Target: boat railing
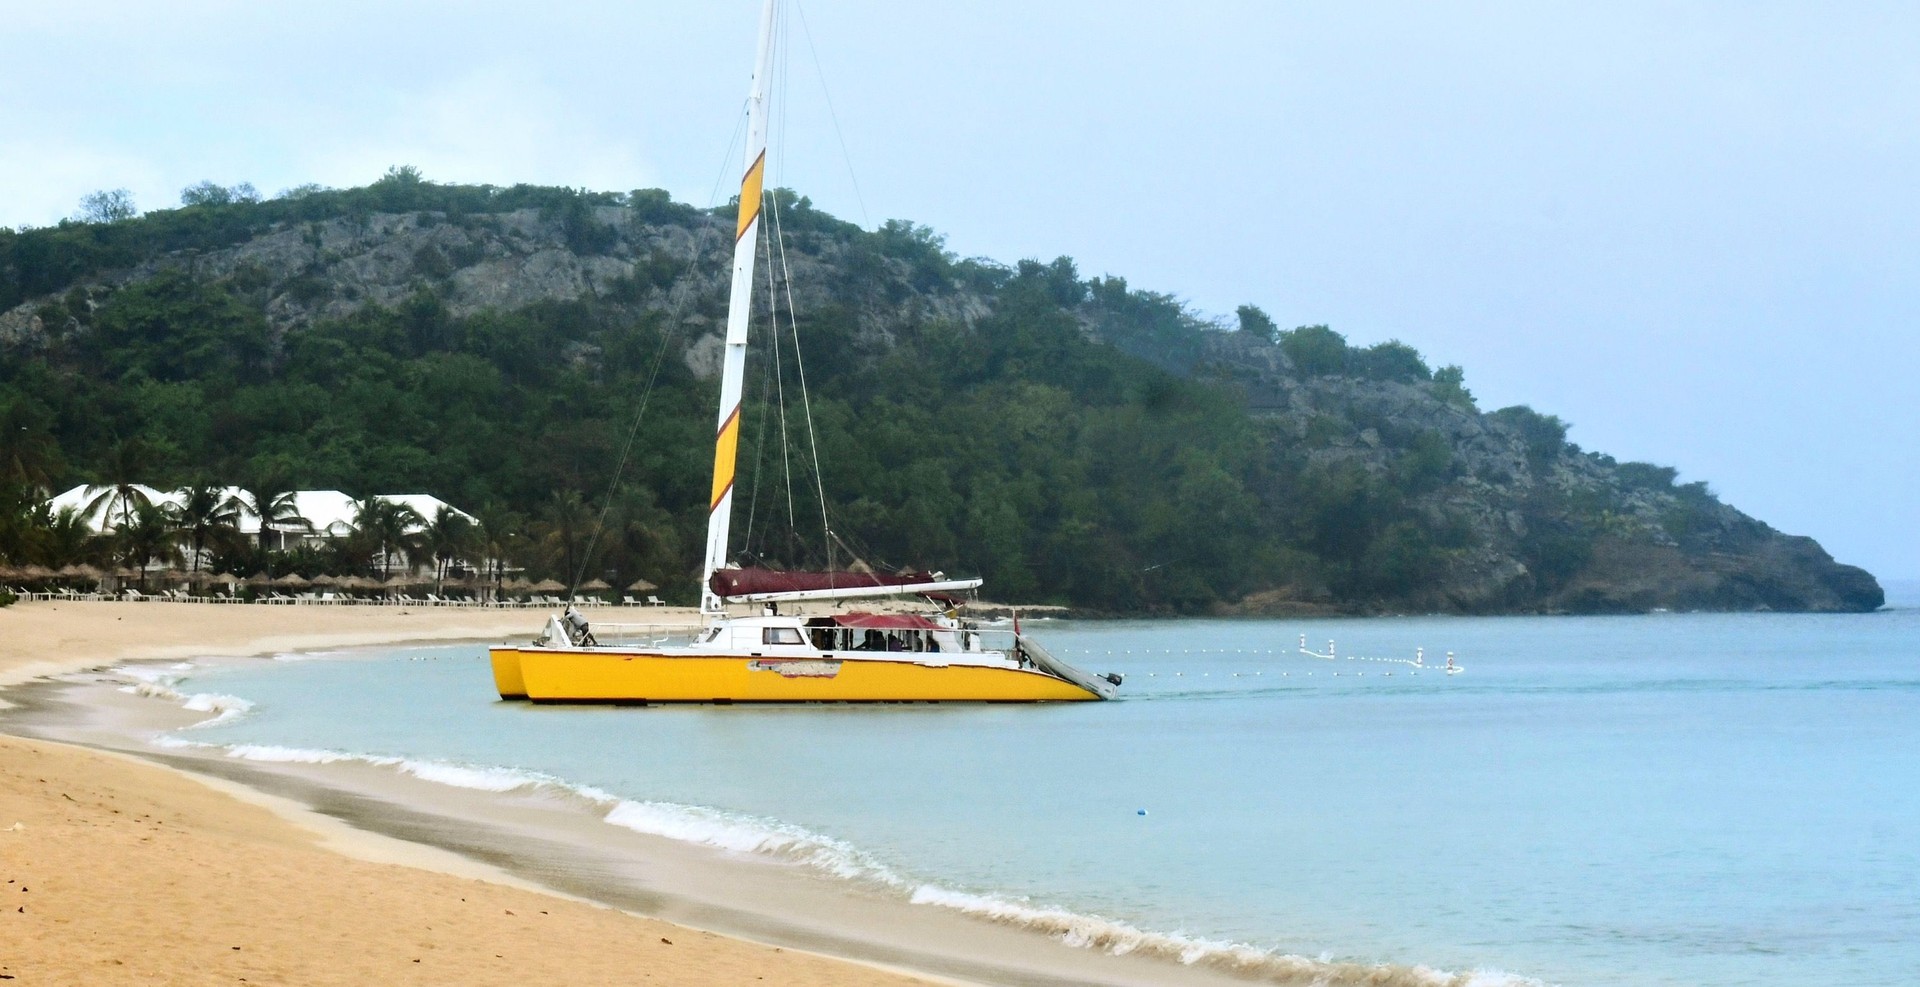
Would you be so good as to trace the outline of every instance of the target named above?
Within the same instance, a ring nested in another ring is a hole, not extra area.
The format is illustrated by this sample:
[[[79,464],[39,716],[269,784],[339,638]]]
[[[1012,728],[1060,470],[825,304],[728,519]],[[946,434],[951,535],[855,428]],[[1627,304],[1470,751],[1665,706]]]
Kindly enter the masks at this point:
[[[605,646],[678,646],[690,644],[702,629],[698,624],[627,623],[595,620],[590,623],[590,631],[598,644]]]
[[[968,627],[960,631],[964,642],[970,639],[974,644],[965,650],[973,650],[1010,653],[1014,650],[1018,637],[1011,627],[999,628]]]

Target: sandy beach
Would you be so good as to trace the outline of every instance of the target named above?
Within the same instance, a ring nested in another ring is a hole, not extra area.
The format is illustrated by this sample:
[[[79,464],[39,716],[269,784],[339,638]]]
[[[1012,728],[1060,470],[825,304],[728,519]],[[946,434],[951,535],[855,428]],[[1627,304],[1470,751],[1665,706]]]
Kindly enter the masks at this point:
[[[902,984],[928,982],[887,969],[726,937],[551,894],[458,855],[362,832],[288,802],[125,756],[33,739],[0,737],[0,962],[0,977],[35,984],[372,983],[449,984],[670,983]],[[173,604],[31,602],[0,610],[0,687],[127,660],[251,654],[400,642],[494,639],[533,633],[542,615],[533,611]],[[689,618],[688,611],[646,610],[648,622]],[[610,620],[638,620],[629,609],[593,615]]]

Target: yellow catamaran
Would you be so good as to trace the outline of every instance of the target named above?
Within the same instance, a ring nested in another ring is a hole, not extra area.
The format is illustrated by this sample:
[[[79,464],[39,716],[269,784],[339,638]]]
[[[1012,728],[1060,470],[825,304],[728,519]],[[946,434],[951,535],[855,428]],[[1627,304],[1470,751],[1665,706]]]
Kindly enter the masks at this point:
[[[1016,628],[1005,647],[988,646],[986,633],[954,615],[955,594],[979,588],[981,579],[948,579],[936,572],[891,576],[846,572],[785,572],[731,567],[727,561],[749,316],[766,165],[766,88],[771,69],[775,2],[767,0],[762,14],[756,63],[748,105],[748,132],[733,262],[702,592],[703,626],[692,641],[680,644],[600,645],[573,611],[551,617],[535,643],[491,648],[493,675],[501,698],[550,703],[770,702],[1075,701],[1112,699],[1122,681],[1119,675],[1093,675],[1056,659]],[[915,594],[946,605],[927,614],[843,613],[809,617],[779,614],[779,604]],[[731,614],[728,605],[753,607],[752,615]]]

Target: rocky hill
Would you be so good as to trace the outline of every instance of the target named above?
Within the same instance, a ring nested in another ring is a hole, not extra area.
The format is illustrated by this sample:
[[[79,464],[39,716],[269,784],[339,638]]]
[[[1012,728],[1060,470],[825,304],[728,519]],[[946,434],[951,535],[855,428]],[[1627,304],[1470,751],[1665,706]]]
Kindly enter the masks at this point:
[[[1325,326],[1279,331],[1255,308],[1224,328],[1116,278],[1082,280],[1068,259],[1011,266],[951,257],[930,230],[898,222],[864,232],[779,191],[780,248],[763,261],[800,324],[830,466],[822,472],[836,533],[808,547],[793,537],[743,548],[764,562],[818,563],[829,539],[873,562],[983,571],[996,592],[1119,612],[1625,612],[1658,609],[1869,610],[1883,602],[1873,577],[1722,503],[1702,484],[1676,485],[1674,469],[1615,460],[1567,443],[1560,420],[1523,407],[1480,412],[1456,367],[1434,369],[1402,343],[1355,349]],[[624,194],[434,185],[402,170],[365,189],[203,204],[127,221],[0,233],[0,408],[60,448],[44,482],[101,476],[131,435],[160,451],[153,469],[173,475],[288,468],[309,485],[417,487],[542,517],[555,490],[601,497],[637,392],[665,388],[672,405],[636,433],[649,521],[621,566],[683,583],[703,513],[703,440],[724,312],[732,210],[698,211],[651,190]],[[330,405],[326,394],[353,394],[387,413]]]

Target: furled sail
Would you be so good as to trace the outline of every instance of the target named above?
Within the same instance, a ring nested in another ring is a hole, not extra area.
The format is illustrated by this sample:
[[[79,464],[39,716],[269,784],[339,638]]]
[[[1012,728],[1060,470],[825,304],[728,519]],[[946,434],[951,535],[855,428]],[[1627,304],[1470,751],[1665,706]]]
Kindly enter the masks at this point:
[[[900,594],[950,593],[976,588],[982,581],[978,579],[949,580],[941,573],[921,572],[893,574],[834,572],[782,571],[762,568],[729,568],[714,571],[708,583],[714,596],[723,599],[752,601],[790,599],[822,599]]]

